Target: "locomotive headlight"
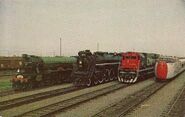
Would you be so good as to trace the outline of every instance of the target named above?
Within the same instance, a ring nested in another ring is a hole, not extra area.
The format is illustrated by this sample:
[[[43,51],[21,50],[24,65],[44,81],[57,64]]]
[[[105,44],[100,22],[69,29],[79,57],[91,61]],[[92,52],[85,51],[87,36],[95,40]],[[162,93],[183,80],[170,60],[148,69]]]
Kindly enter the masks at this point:
[[[17,72],[20,73],[20,69],[18,69]]]
[[[18,80],[19,79],[23,79],[24,78],[23,75],[17,75]]]
[[[79,61],[79,64],[82,64],[82,61]]]

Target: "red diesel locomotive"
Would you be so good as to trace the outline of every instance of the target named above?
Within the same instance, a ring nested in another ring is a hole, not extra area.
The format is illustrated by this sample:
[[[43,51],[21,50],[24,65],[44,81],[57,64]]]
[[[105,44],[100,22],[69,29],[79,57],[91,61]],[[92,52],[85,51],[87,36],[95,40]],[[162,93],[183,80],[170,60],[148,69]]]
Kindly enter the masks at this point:
[[[131,52],[127,52],[122,54],[122,59],[119,66],[118,71],[118,79],[120,82],[129,83],[134,83],[141,79],[149,77],[154,76],[154,69],[155,63],[159,56],[158,54],[149,53]]]

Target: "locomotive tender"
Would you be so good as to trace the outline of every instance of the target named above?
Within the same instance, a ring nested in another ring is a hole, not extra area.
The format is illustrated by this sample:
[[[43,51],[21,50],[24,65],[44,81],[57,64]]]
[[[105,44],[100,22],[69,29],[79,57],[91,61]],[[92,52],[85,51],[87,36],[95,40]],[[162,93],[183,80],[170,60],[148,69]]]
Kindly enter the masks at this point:
[[[163,81],[175,78],[175,76],[176,76],[185,70],[185,58],[181,58],[173,57],[167,56],[169,57],[162,57],[156,62],[155,69],[155,77],[156,75],[155,79],[158,81]]]
[[[11,79],[13,89],[29,89],[40,86],[48,85],[52,85],[64,82],[65,81],[70,80],[70,76],[72,71],[73,66],[73,62],[74,64],[76,60],[74,57],[40,57],[31,55],[23,54],[22,57],[22,63],[17,71],[17,73],[15,77]]]
[[[134,83],[141,79],[144,79],[148,77],[154,76],[154,68],[156,60],[160,57],[159,56],[158,54],[150,53],[131,52],[127,52],[122,54],[122,59],[118,69],[118,81],[126,83]]]
[[[121,54],[104,52],[97,52],[91,53],[90,50],[86,50],[84,51],[80,51],[78,54],[76,66],[74,67],[74,71],[72,75],[72,78],[73,76],[75,80],[74,81],[75,86],[90,86],[100,84],[104,82],[113,81],[111,80],[117,79],[117,72],[119,63],[121,59]]]

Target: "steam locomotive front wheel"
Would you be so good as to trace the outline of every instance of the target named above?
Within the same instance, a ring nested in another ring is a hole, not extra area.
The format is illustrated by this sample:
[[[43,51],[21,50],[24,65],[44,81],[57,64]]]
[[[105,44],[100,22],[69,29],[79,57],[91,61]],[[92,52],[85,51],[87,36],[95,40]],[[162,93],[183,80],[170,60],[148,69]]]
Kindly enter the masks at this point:
[[[114,80],[115,74],[114,70],[112,69],[111,68],[109,75],[111,81]]]
[[[33,84],[32,83],[28,83],[27,85],[29,89],[33,89]]]
[[[106,73],[102,73],[102,74],[98,79],[98,81],[101,85],[103,83],[105,78],[106,78]]]
[[[82,81],[78,78],[75,78],[73,84],[76,86],[80,86],[81,82]]]
[[[95,86],[96,85],[98,84],[98,80],[96,78],[94,81]]]
[[[18,83],[13,83],[13,86],[12,86],[14,90],[18,90],[19,89],[19,85],[16,84]]]
[[[87,81],[86,86],[90,87],[92,84],[92,80],[89,78]]]
[[[110,80],[109,77],[109,70],[107,68],[104,72],[104,76],[103,77],[106,83],[107,82]]]
[[[94,75],[94,80],[93,81],[96,86],[98,83],[98,78],[99,76],[96,72]]]

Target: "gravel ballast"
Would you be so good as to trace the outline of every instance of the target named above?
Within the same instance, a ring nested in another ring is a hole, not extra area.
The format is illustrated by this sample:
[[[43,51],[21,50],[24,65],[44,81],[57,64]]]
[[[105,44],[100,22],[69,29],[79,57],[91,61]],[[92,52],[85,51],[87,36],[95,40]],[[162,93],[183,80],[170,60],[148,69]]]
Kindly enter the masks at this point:
[[[167,109],[169,108],[169,104],[173,99],[176,95],[181,88],[182,90],[183,85],[185,82],[185,72],[184,72],[173,80],[168,84],[160,90],[157,92],[152,96],[141,104],[133,111],[126,116],[129,117],[159,117],[164,114]]]
[[[77,96],[90,92],[100,89],[113,85],[118,84],[118,82],[114,81],[116,82],[111,82],[100,85],[95,86],[93,87],[87,88],[80,90],[69,93],[62,95],[51,98],[46,99],[32,103],[23,105],[21,106],[6,110],[5,110],[1,112],[3,116],[7,116],[9,117],[22,114],[29,111],[40,108],[46,106],[51,105],[51,104],[66,100],[71,98]]]
[[[1,97],[0,102],[13,99],[27,96],[39,93],[44,92],[50,91],[53,90],[64,88],[71,87],[72,86],[71,82],[69,85],[69,83],[67,84],[63,84],[49,87],[45,88],[37,89],[35,89],[31,91],[26,91],[18,93],[12,95],[8,95],[3,97]]]
[[[103,110],[108,107],[118,102],[123,99],[129,95],[134,93],[143,88],[150,85],[151,84],[155,82],[151,79],[137,83],[125,88],[121,89],[118,90],[112,93],[99,97],[87,102],[74,107],[63,112],[56,114],[57,117],[89,117],[94,115],[102,110]]]

